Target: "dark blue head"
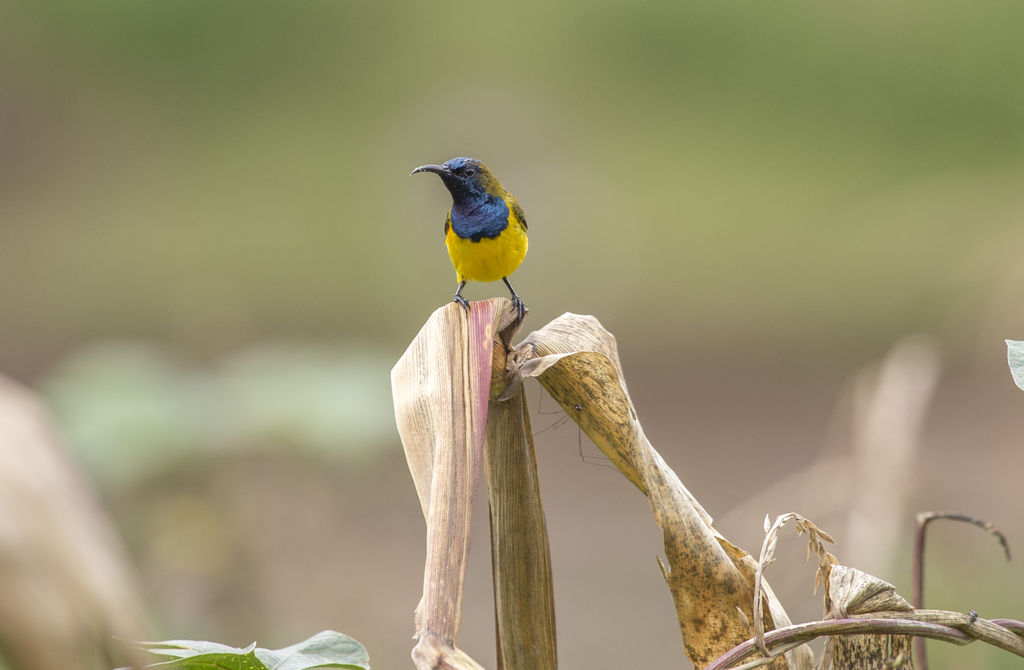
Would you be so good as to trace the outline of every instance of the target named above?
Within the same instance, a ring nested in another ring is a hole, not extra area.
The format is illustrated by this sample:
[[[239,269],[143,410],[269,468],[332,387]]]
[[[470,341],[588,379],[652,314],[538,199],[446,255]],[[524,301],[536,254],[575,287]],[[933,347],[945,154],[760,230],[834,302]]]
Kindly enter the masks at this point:
[[[456,203],[481,199],[488,195],[500,197],[503,193],[504,189],[488,168],[478,160],[466,157],[455,157],[440,165],[425,165],[415,168],[411,173],[424,172],[432,172],[438,174]]]

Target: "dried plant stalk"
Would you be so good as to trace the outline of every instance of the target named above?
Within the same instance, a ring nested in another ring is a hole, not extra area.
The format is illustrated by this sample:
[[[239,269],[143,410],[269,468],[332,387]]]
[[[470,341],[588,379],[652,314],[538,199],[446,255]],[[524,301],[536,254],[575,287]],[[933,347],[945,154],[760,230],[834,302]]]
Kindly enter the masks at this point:
[[[508,389],[501,373],[506,365],[507,343],[519,325],[516,310],[506,298],[474,303],[468,313],[454,303],[436,310],[392,371],[393,394],[399,430],[427,524],[427,551],[423,596],[416,614],[417,643],[412,654],[418,668],[480,668],[478,664],[455,646],[459,625],[473,510],[481,463],[485,466],[490,511],[499,668],[541,670],[556,668],[554,613],[550,558],[529,419],[520,386]],[[507,401],[495,399],[503,391],[507,391]]]
[[[488,415],[484,470],[488,488],[491,528],[491,541],[499,668],[538,670],[552,670],[557,667],[554,608],[550,555],[529,416],[521,389],[505,402],[492,401]]]
[[[686,654],[699,668],[749,638],[756,562],[746,553],[731,544],[713,528],[711,518],[646,439],[626,389],[614,337],[594,318],[567,313],[529,336],[514,351],[509,368],[520,377],[535,377],[620,471],[648,497],[657,523],[662,529],[668,566],[661,566],[674,600]],[[807,647],[799,647],[771,663],[772,668],[809,667],[813,659]],[[777,599],[767,588],[767,620],[773,628],[791,623]]]

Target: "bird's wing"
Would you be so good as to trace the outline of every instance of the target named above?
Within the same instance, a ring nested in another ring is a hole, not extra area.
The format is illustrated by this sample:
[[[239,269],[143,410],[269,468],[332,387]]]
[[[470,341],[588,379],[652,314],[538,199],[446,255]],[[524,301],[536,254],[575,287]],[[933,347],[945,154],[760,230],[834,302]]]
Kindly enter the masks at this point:
[[[516,199],[509,195],[508,202],[511,207],[513,213],[522,225],[523,229],[527,230],[527,222],[523,210]]]

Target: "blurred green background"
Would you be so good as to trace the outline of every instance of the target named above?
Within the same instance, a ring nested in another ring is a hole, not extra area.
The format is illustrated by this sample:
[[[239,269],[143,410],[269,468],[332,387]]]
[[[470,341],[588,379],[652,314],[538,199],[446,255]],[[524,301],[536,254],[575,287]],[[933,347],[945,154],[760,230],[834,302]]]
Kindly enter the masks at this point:
[[[59,2],[0,6],[0,371],[38,388],[49,402],[72,451],[99,485],[137,562],[159,635],[279,647],[331,626],[364,641],[377,668],[406,667],[422,574],[422,520],[392,421],[388,371],[431,311],[448,300],[456,283],[440,237],[448,197],[435,178],[408,175],[414,166],[466,154],[486,161],[524,205],[532,246],[513,283],[530,308],[527,331],[566,311],[594,314],[617,336],[633,398],[649,435],[682,479],[718,518],[848,434],[839,417],[848,378],[907,334],[926,333],[943,353],[944,369],[905,508],[891,511],[905,523],[920,509],[951,508],[987,517],[1024,542],[1019,484],[1024,397],[1009,381],[1002,338],[1024,339],[1024,6],[1013,2],[533,3],[199,2]],[[561,654],[564,667],[674,667],[683,654],[654,559],[661,546],[644,501],[611,471],[582,462],[588,443],[570,423],[537,436],[550,509]],[[987,537],[948,531],[934,543],[933,606],[1023,618],[1024,572],[1002,563]],[[486,542],[477,540],[461,642],[479,660],[493,667]],[[791,511],[786,492],[720,530],[756,555],[762,515]],[[1011,658],[975,647],[933,650],[933,667],[1011,667]],[[798,550],[791,593],[809,603],[795,617],[820,613]],[[908,531],[884,576],[909,595]],[[557,421],[556,405],[531,390],[537,430]],[[982,563],[988,583],[941,584]],[[504,286],[470,284],[469,299],[504,295]]]

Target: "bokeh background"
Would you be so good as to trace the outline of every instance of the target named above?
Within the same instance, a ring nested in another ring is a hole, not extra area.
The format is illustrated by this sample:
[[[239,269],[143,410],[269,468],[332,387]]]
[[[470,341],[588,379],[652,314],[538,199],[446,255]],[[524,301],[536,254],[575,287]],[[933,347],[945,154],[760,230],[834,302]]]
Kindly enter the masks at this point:
[[[1024,339],[1024,5],[994,0],[942,2],[559,3],[155,2],[57,0],[0,6],[0,371],[39,391],[73,457],[101,493],[139,574],[153,636],[280,647],[329,627],[366,643],[375,668],[410,667],[412,616],[422,582],[423,523],[393,423],[388,372],[427,316],[450,298],[456,282],[440,238],[448,197],[435,177],[408,174],[416,166],[464,154],[484,159],[519,198],[530,221],[531,250],[513,282],[530,308],[527,331],[566,311],[595,314],[617,337],[630,389],[649,437],[734,542],[757,554],[764,515],[797,510],[838,536],[838,558],[853,557],[909,595],[911,524],[917,510],[954,509],[990,519],[1023,547],[1024,397],[1007,372],[1003,338]],[[553,552],[561,661],[565,668],[677,667],[683,657],[670,599],[655,562],[661,542],[644,499],[611,469],[552,401],[530,390]],[[856,392],[872,368],[909,335],[919,363],[907,379],[938,378],[911,439],[916,450],[883,486],[856,467],[813,470],[823,463],[843,464],[859,438]],[[1024,568],[1003,561],[996,543],[975,530],[945,525],[931,531],[926,595],[930,606],[1023,618]],[[489,667],[495,666],[484,514],[480,515],[460,645]],[[800,539],[772,577],[795,618],[821,614]],[[889,501],[865,527],[889,522],[888,543],[843,543],[854,499]],[[1018,660],[989,649],[932,647],[933,667],[1012,668]],[[504,294],[504,286],[469,285],[470,299]]]

